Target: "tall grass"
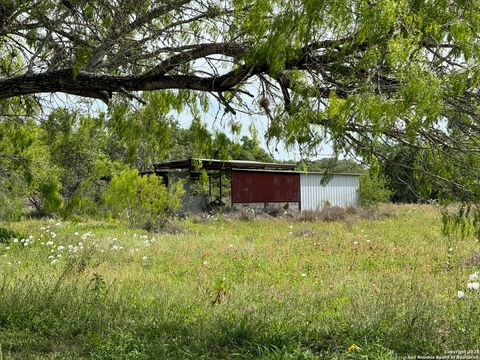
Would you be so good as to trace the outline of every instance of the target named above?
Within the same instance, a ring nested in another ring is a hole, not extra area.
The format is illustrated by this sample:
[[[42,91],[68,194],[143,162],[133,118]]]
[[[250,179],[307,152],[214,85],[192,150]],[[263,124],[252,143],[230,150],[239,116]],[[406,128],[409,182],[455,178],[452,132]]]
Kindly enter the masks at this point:
[[[29,221],[7,225],[20,233],[33,236],[27,247],[20,241],[0,247],[0,341],[3,358],[126,359],[217,359],[222,358],[257,359],[378,358],[393,359],[398,355],[434,355],[457,349],[478,349],[480,345],[480,296],[478,291],[466,289],[469,274],[479,269],[461,264],[479,248],[474,239],[447,239],[442,236],[438,215],[428,206],[403,206],[394,208],[395,216],[376,220],[357,219],[353,221],[303,222],[285,218],[269,218],[249,221],[233,220],[226,215],[200,222],[185,220],[180,224],[189,230],[176,234],[153,235],[142,231],[133,231],[115,223],[88,222],[81,224]],[[457,298],[457,290],[465,290],[465,298]],[[82,238],[88,231],[94,235]]]

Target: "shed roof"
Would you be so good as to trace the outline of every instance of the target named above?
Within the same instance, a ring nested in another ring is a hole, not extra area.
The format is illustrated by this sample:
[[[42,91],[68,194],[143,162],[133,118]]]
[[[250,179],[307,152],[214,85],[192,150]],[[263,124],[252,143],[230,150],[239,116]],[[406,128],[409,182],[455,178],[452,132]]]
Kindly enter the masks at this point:
[[[200,164],[202,169],[209,170],[216,170],[245,169],[268,170],[294,170],[296,165],[295,164],[267,163],[254,161],[238,160],[229,160],[207,159],[190,158],[183,160],[179,160],[153,164],[155,171],[178,169],[183,169],[196,170]]]
[[[327,173],[323,172],[292,170],[260,169],[259,170],[251,169],[240,168],[238,169],[234,169],[232,170],[239,171],[256,171],[261,172],[282,173],[296,174],[305,175],[311,175],[332,176],[354,176],[359,177],[363,175],[359,173],[336,172],[332,173],[328,172]]]

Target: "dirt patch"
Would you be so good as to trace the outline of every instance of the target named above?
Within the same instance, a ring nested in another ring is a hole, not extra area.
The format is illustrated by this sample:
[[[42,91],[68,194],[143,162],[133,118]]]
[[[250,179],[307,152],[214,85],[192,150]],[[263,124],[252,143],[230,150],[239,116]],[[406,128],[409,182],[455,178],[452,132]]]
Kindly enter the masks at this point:
[[[467,266],[480,266],[480,251],[477,252],[463,262],[464,265]]]

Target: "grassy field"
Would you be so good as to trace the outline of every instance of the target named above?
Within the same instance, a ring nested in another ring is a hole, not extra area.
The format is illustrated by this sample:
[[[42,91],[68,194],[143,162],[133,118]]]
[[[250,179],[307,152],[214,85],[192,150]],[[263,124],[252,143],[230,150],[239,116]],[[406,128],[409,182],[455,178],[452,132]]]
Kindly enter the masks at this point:
[[[397,355],[426,355],[443,354],[447,351],[480,349],[480,291],[467,289],[468,277],[480,267],[462,265],[463,261],[480,249],[474,238],[451,239],[441,236],[441,217],[431,206],[389,206],[392,215],[380,220],[354,220],[335,222],[303,222],[286,218],[263,218],[250,221],[233,220],[224,215],[201,221],[196,218],[179,221],[180,234],[153,234],[109,222],[70,223],[51,220],[31,220],[10,224],[1,224],[22,233],[27,240],[0,245],[0,341],[3,359],[198,359],[312,359],[321,358],[344,359],[393,359]],[[459,290],[466,292],[462,299],[457,296]]]

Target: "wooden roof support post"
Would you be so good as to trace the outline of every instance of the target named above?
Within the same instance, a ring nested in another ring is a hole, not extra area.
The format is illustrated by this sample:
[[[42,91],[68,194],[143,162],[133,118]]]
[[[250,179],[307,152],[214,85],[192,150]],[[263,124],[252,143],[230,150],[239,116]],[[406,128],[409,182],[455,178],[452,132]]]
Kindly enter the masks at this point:
[[[219,188],[220,186],[219,192],[220,206],[222,203],[222,170],[220,170],[219,183]]]
[[[209,194],[208,194],[211,199],[212,194],[211,181],[211,176],[212,175],[208,174],[208,180],[209,190]]]

